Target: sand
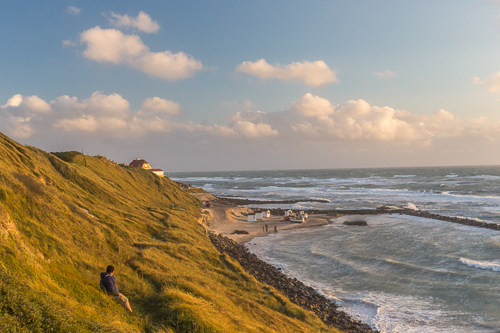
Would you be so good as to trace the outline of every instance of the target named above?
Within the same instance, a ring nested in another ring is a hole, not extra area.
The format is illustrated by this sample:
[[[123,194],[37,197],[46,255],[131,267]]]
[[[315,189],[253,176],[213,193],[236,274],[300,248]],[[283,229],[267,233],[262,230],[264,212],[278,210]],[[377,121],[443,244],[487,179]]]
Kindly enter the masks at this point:
[[[254,222],[248,222],[245,214],[253,212],[253,209],[245,207],[231,206],[220,205],[211,201],[215,198],[212,194],[206,193],[204,194],[194,194],[192,195],[201,200],[208,200],[212,202],[212,208],[203,208],[210,213],[211,218],[210,225],[206,226],[208,230],[217,234],[221,234],[241,244],[247,243],[256,237],[263,237],[274,232],[274,226],[277,226],[278,232],[286,230],[305,228],[317,227],[329,224],[330,217],[325,214],[309,215],[308,219],[303,223],[294,223],[284,220],[283,216],[273,216]],[[245,230],[250,234],[232,234],[236,230]],[[263,228],[267,223],[268,231],[264,231]]]

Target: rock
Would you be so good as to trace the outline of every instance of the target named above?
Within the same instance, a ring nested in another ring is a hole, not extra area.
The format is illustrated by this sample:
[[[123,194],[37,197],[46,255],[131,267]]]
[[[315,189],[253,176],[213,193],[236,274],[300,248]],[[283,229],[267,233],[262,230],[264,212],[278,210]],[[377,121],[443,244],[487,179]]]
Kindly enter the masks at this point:
[[[362,323],[356,324],[345,312],[337,310],[338,306],[332,301],[327,299],[310,287],[306,287],[303,283],[295,278],[289,278],[279,269],[264,262],[255,255],[249,252],[247,248],[222,235],[218,235],[210,232],[208,235],[213,244],[221,253],[226,254],[237,260],[246,272],[253,275],[260,282],[265,283],[275,288],[283,293],[292,302],[315,313],[327,325],[346,330],[347,327],[350,327],[347,332],[369,333],[374,332],[368,325],[362,326]]]
[[[245,230],[234,230],[232,234],[249,234],[249,232]]]
[[[355,220],[353,221],[346,221],[342,224],[347,225],[363,226],[367,226],[368,225],[366,221],[362,220]]]

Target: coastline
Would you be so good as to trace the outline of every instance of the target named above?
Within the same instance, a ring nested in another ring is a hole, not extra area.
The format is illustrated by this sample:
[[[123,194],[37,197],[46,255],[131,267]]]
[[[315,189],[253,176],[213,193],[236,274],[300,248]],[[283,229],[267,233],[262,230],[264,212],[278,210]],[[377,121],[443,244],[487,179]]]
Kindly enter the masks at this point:
[[[319,227],[332,223],[330,221],[333,217],[325,213],[309,215],[307,221],[303,223],[292,223],[283,219],[283,215],[273,215],[269,218],[253,222],[248,222],[246,215],[254,210],[253,208],[240,207],[237,205],[228,205],[232,202],[225,197],[221,204],[214,195],[207,193],[201,194],[191,194],[200,200],[208,200],[212,203],[212,208],[204,208],[204,211],[209,213],[204,224],[207,230],[216,234],[221,234],[229,238],[242,245],[249,242],[256,237],[263,237],[274,233],[274,227],[277,226],[277,232],[287,230]],[[268,231],[264,231],[266,223],[268,226]],[[243,231],[248,233],[235,233],[235,230],[239,232]]]
[[[265,262],[249,251],[245,244],[257,237],[264,237],[274,232],[274,226],[278,227],[278,231],[320,227],[331,223],[330,219],[335,218],[326,214],[314,214],[309,216],[307,222],[299,224],[284,220],[282,216],[273,216],[264,220],[248,223],[246,214],[253,210],[252,208],[240,207],[235,205],[227,206],[228,200],[218,204],[216,197],[209,193],[191,194],[200,200],[210,200],[212,207],[203,209],[204,217],[200,221],[205,227],[212,243],[222,255],[227,255],[238,261],[245,271],[261,282],[283,293],[290,301],[306,310],[314,312],[325,324],[349,333],[378,333],[366,323],[354,319],[343,311],[339,310],[339,306],[332,300],[327,298],[295,278],[288,277],[277,268]],[[267,232],[261,228],[267,224],[269,228]],[[249,233],[241,234],[234,231],[244,231]],[[271,288],[267,291],[272,293]]]
[[[500,224],[491,222],[486,222],[475,219],[463,217],[441,215],[432,213],[425,211],[402,208],[397,209],[383,206],[376,209],[361,209],[305,210],[309,215],[307,221],[303,223],[291,223],[283,219],[284,209],[269,209],[273,217],[253,222],[248,222],[246,214],[255,210],[261,210],[257,208],[240,207],[240,204],[246,200],[227,198],[219,198],[209,193],[191,194],[201,200],[208,200],[212,203],[213,207],[204,209],[211,215],[211,223],[204,224],[209,231],[220,234],[221,233],[241,244],[245,244],[257,237],[263,237],[273,233],[275,224],[279,230],[287,230],[318,227],[333,223],[331,220],[339,216],[347,215],[351,216],[364,215],[398,214],[432,219],[469,226],[500,231]],[[247,231],[249,234],[234,234],[234,231],[243,231]],[[262,227],[267,224],[269,227],[268,232],[263,231]],[[283,203],[280,201],[273,202],[277,204]],[[299,203],[305,200],[295,200]],[[252,201],[253,204],[259,201]]]
[[[249,252],[247,247],[223,235],[210,232],[208,235],[212,243],[223,256],[227,255],[238,261],[245,271],[254,277],[260,282],[274,288],[282,293],[293,303],[306,310],[314,312],[325,324],[348,333],[378,333],[379,331],[374,330],[367,324],[354,319],[343,311],[339,310],[339,306],[332,300],[320,294],[312,288],[305,285],[300,281],[295,278],[291,278],[282,273],[280,269],[273,266],[263,261],[254,254]],[[274,291],[270,288],[265,290],[272,296]]]
[[[274,232],[274,225],[278,226],[278,231],[320,227],[329,224],[335,224],[335,217],[346,216],[350,218],[363,220],[363,216],[372,215],[405,215],[437,220],[464,225],[495,230],[500,230],[500,224],[486,222],[469,218],[453,216],[446,216],[423,211],[405,208],[385,207],[379,207],[375,209],[359,209],[305,210],[310,214],[307,222],[300,224],[291,223],[283,219],[284,209],[269,209],[274,217],[248,223],[246,215],[254,211],[259,211],[263,209],[237,206],[241,199],[233,202],[231,198],[224,198],[220,201],[210,193],[194,195],[201,200],[210,200],[212,207],[204,209],[207,219],[204,224],[208,235],[214,245],[222,255],[227,255],[238,261],[245,271],[253,276],[259,281],[273,287],[286,295],[289,300],[307,310],[313,311],[325,324],[349,332],[377,332],[368,325],[354,319],[339,309],[334,300],[328,299],[311,288],[306,286],[299,280],[290,278],[282,273],[280,269],[268,264],[249,251],[245,244],[257,237],[264,237]],[[268,232],[262,231],[262,225],[269,224]],[[241,234],[242,230],[246,234]]]

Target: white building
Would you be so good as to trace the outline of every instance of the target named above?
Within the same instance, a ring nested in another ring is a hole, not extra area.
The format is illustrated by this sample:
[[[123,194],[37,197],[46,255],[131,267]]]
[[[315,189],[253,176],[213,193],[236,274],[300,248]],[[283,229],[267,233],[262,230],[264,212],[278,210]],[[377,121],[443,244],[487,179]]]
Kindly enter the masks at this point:
[[[256,216],[254,215],[248,215],[247,217],[247,221],[250,222],[257,221]]]
[[[266,210],[268,211],[262,212],[262,216],[263,218],[267,218],[271,217],[271,213],[270,210]]]
[[[263,217],[263,213],[261,212],[257,212],[259,213],[255,213],[255,216],[256,220],[261,220]]]

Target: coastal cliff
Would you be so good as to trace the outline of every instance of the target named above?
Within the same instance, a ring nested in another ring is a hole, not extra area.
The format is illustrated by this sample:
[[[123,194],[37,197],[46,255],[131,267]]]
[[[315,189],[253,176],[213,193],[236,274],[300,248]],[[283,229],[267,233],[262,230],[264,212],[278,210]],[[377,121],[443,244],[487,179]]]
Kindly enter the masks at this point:
[[[48,153],[33,147],[21,145],[0,133],[0,332],[339,332],[324,324],[316,315],[293,304],[278,291],[259,282],[244,271],[236,260],[220,254],[210,241],[203,226],[199,223],[201,202],[180,189],[178,184],[166,178],[161,178],[148,171],[119,165],[103,157],[93,157],[75,152]],[[109,263],[114,265],[120,291],[128,297],[135,312],[131,315],[99,290],[99,275]]]

